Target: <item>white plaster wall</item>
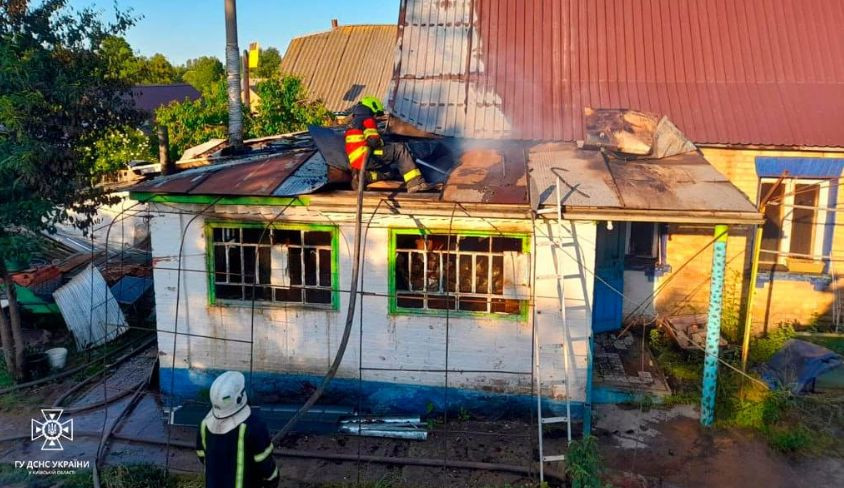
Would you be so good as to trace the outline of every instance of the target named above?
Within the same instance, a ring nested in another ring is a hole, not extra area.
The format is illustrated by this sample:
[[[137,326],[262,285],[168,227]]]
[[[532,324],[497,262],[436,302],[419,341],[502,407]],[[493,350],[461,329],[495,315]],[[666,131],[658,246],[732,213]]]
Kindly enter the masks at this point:
[[[303,207],[288,208],[279,222],[313,222],[338,224],[340,232],[340,306],[338,310],[256,305],[254,317],[250,306],[211,306],[208,302],[208,278],[206,271],[205,215],[195,216],[204,207],[184,205],[182,214],[173,206],[155,205],[151,225],[159,343],[162,367],[232,369],[324,375],[338,347],[345,322],[351,266],[351,248],[354,236],[353,214],[342,212],[315,212]],[[363,380],[442,386],[448,368],[448,386],[523,393],[531,392],[530,376],[510,373],[532,371],[532,321],[499,319],[448,318],[448,349],[446,345],[446,318],[388,314],[388,229],[425,226],[434,229],[505,231],[531,233],[529,219],[489,219],[380,215],[374,218],[366,233],[362,289],[369,294],[358,300],[360,313],[355,317],[353,331],[338,376],[357,379],[359,367],[401,369],[406,371],[363,370]],[[556,226],[537,222],[537,337],[542,347],[543,392],[553,379],[563,377],[561,344],[566,344],[575,366],[569,371],[573,401],[585,400],[586,357],[591,325],[592,274],[594,263],[595,224],[590,222],[564,223],[565,254],[548,246],[548,232],[557,233]],[[235,220],[271,219],[279,213],[279,208],[220,206],[205,212],[215,219],[228,218]],[[555,258],[567,276],[566,285],[570,339],[563,340],[556,281],[546,277]],[[185,234],[180,275],[178,271],[181,236]],[[174,326],[179,334],[174,345]],[[493,373],[471,372],[490,369]],[[438,370],[430,373],[410,370]],[[572,245],[576,236],[579,246]],[[178,320],[176,315],[178,288]]]

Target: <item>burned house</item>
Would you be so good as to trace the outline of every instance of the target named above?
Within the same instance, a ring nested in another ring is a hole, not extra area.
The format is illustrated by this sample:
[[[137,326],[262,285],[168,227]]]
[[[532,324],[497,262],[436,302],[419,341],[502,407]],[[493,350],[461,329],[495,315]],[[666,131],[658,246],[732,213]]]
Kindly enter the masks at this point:
[[[755,203],[760,190],[787,165],[798,178],[784,186],[816,196],[791,204],[816,208],[808,225],[823,232],[809,241],[766,229],[767,246],[828,251],[833,242],[825,200],[832,203],[842,153],[820,149],[843,144],[841,110],[826,110],[826,103],[841,107],[841,92],[807,61],[804,83],[789,82],[787,59],[773,62],[762,33],[773,32],[748,10],[721,20],[718,8],[683,4],[654,12],[622,2],[605,9],[592,2],[402,1],[388,100],[391,138],[408,143],[427,180],[443,182],[442,192],[410,195],[395,187],[369,187],[364,196],[364,257],[353,337],[324,401],[350,404],[374,414],[418,412],[462,406],[479,411],[526,410],[539,399],[547,413],[587,419],[597,392],[614,399],[614,388],[593,377],[595,333],[618,330],[626,318],[652,318],[656,313],[709,311],[716,324],[720,308],[708,305],[721,294],[729,268],[744,272],[748,233],[764,220]],[[299,401],[320,381],[338,349],[349,298],[355,200],[342,159],[306,134],[253,140],[251,153],[234,158],[211,156],[196,168],[135,186],[132,196],[150,205],[162,390],[182,402],[198,397],[220,370],[247,371],[253,389],[267,401]],[[822,260],[814,276],[794,281],[805,302],[833,260]],[[741,23],[752,47],[743,52],[729,47],[730,34]],[[754,77],[744,70],[747,57],[770,61]],[[771,268],[774,279],[789,281],[799,267]],[[818,23],[825,36],[837,36],[818,16],[800,14]],[[777,42],[791,46],[792,31],[776,30]],[[797,1],[787,1],[776,15],[798,10]],[[808,155],[829,160],[800,162],[788,158]],[[823,104],[810,94],[817,88],[827,89]],[[823,11],[827,2],[814,0],[809,11]],[[801,39],[806,48],[818,47],[817,40]],[[684,56],[693,45],[703,57]]]

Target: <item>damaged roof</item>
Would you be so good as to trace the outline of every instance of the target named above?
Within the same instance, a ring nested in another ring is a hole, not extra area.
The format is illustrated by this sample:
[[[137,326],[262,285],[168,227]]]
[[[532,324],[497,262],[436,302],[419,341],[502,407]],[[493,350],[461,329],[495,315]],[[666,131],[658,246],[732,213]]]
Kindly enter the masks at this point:
[[[373,95],[386,99],[394,59],[397,31],[396,25],[347,25],[335,27],[328,31],[292,39],[282,59],[281,68],[282,73],[295,75],[301,78],[310,97],[322,100],[331,112],[346,112],[364,96]]]
[[[575,143],[547,143],[533,146],[528,153],[531,201],[534,208],[556,205],[558,177],[560,184],[560,198],[567,214],[599,215],[606,217],[613,213],[624,215],[639,214],[640,220],[727,223],[738,222],[757,223],[760,219],[756,208],[745,195],[707,161],[700,152],[694,151],[659,159],[623,159],[604,151],[579,149]]]
[[[419,166],[427,181],[444,183],[441,193],[428,195],[426,200],[451,203],[505,205],[524,209],[556,206],[556,181],[560,177],[564,210],[568,218],[693,222],[752,223],[759,222],[759,214],[747,198],[696,151],[660,159],[623,160],[596,150],[579,149],[574,143],[546,143],[453,139],[405,139],[415,157],[427,164]],[[349,173],[338,167],[334,151],[319,152],[315,145],[308,146],[301,135],[295,137],[297,147],[292,147],[289,137],[256,143],[253,153],[234,157],[213,156],[209,165],[146,181],[130,189],[138,200],[144,195],[181,195],[211,197],[291,197],[319,192],[327,198],[333,197],[330,189],[348,189]],[[313,129],[320,148],[325,146],[326,129]],[[386,190],[394,198],[403,198],[404,192]]]
[[[723,1],[719,0],[633,2],[629,0],[407,0],[401,3],[399,23],[399,51],[389,94],[393,114],[428,132],[456,137],[560,141],[582,140],[585,134],[583,116],[584,107],[627,108],[668,115],[697,144],[844,147],[844,7],[840,0]]]

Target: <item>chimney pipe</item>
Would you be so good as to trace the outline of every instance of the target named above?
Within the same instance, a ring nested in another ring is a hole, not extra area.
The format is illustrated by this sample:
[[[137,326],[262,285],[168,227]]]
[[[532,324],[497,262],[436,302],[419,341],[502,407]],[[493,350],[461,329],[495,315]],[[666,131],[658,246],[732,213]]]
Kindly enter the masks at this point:
[[[225,10],[226,40],[226,60],[227,82],[228,111],[229,119],[228,130],[230,150],[237,151],[242,150],[243,142],[242,119],[241,90],[240,67],[240,54],[238,46],[236,11],[236,0],[224,0]]]
[[[169,134],[167,126],[159,125],[157,129],[158,142],[159,146],[159,154],[160,170],[162,175],[170,175],[175,174],[175,165],[169,156]]]
[[[331,28],[333,29],[337,29],[339,25],[338,20],[337,18],[331,20]]]

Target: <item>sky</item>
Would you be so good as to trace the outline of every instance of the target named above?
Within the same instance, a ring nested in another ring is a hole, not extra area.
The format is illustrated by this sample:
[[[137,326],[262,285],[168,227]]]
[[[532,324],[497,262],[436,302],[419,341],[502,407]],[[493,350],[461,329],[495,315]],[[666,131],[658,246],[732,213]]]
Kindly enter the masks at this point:
[[[224,59],[225,43],[224,0],[116,0],[120,10],[132,9],[135,16],[143,16],[126,36],[133,48],[145,57],[161,52],[174,64],[182,64],[188,59],[209,55]],[[341,24],[396,24],[398,17],[399,0],[239,0],[237,4],[239,46],[242,52],[250,42],[258,41],[262,47],[276,47],[283,53],[292,37],[328,30],[332,18],[337,18]],[[68,5],[76,9],[91,7],[101,11],[105,20],[114,20],[114,0],[70,0]]]

